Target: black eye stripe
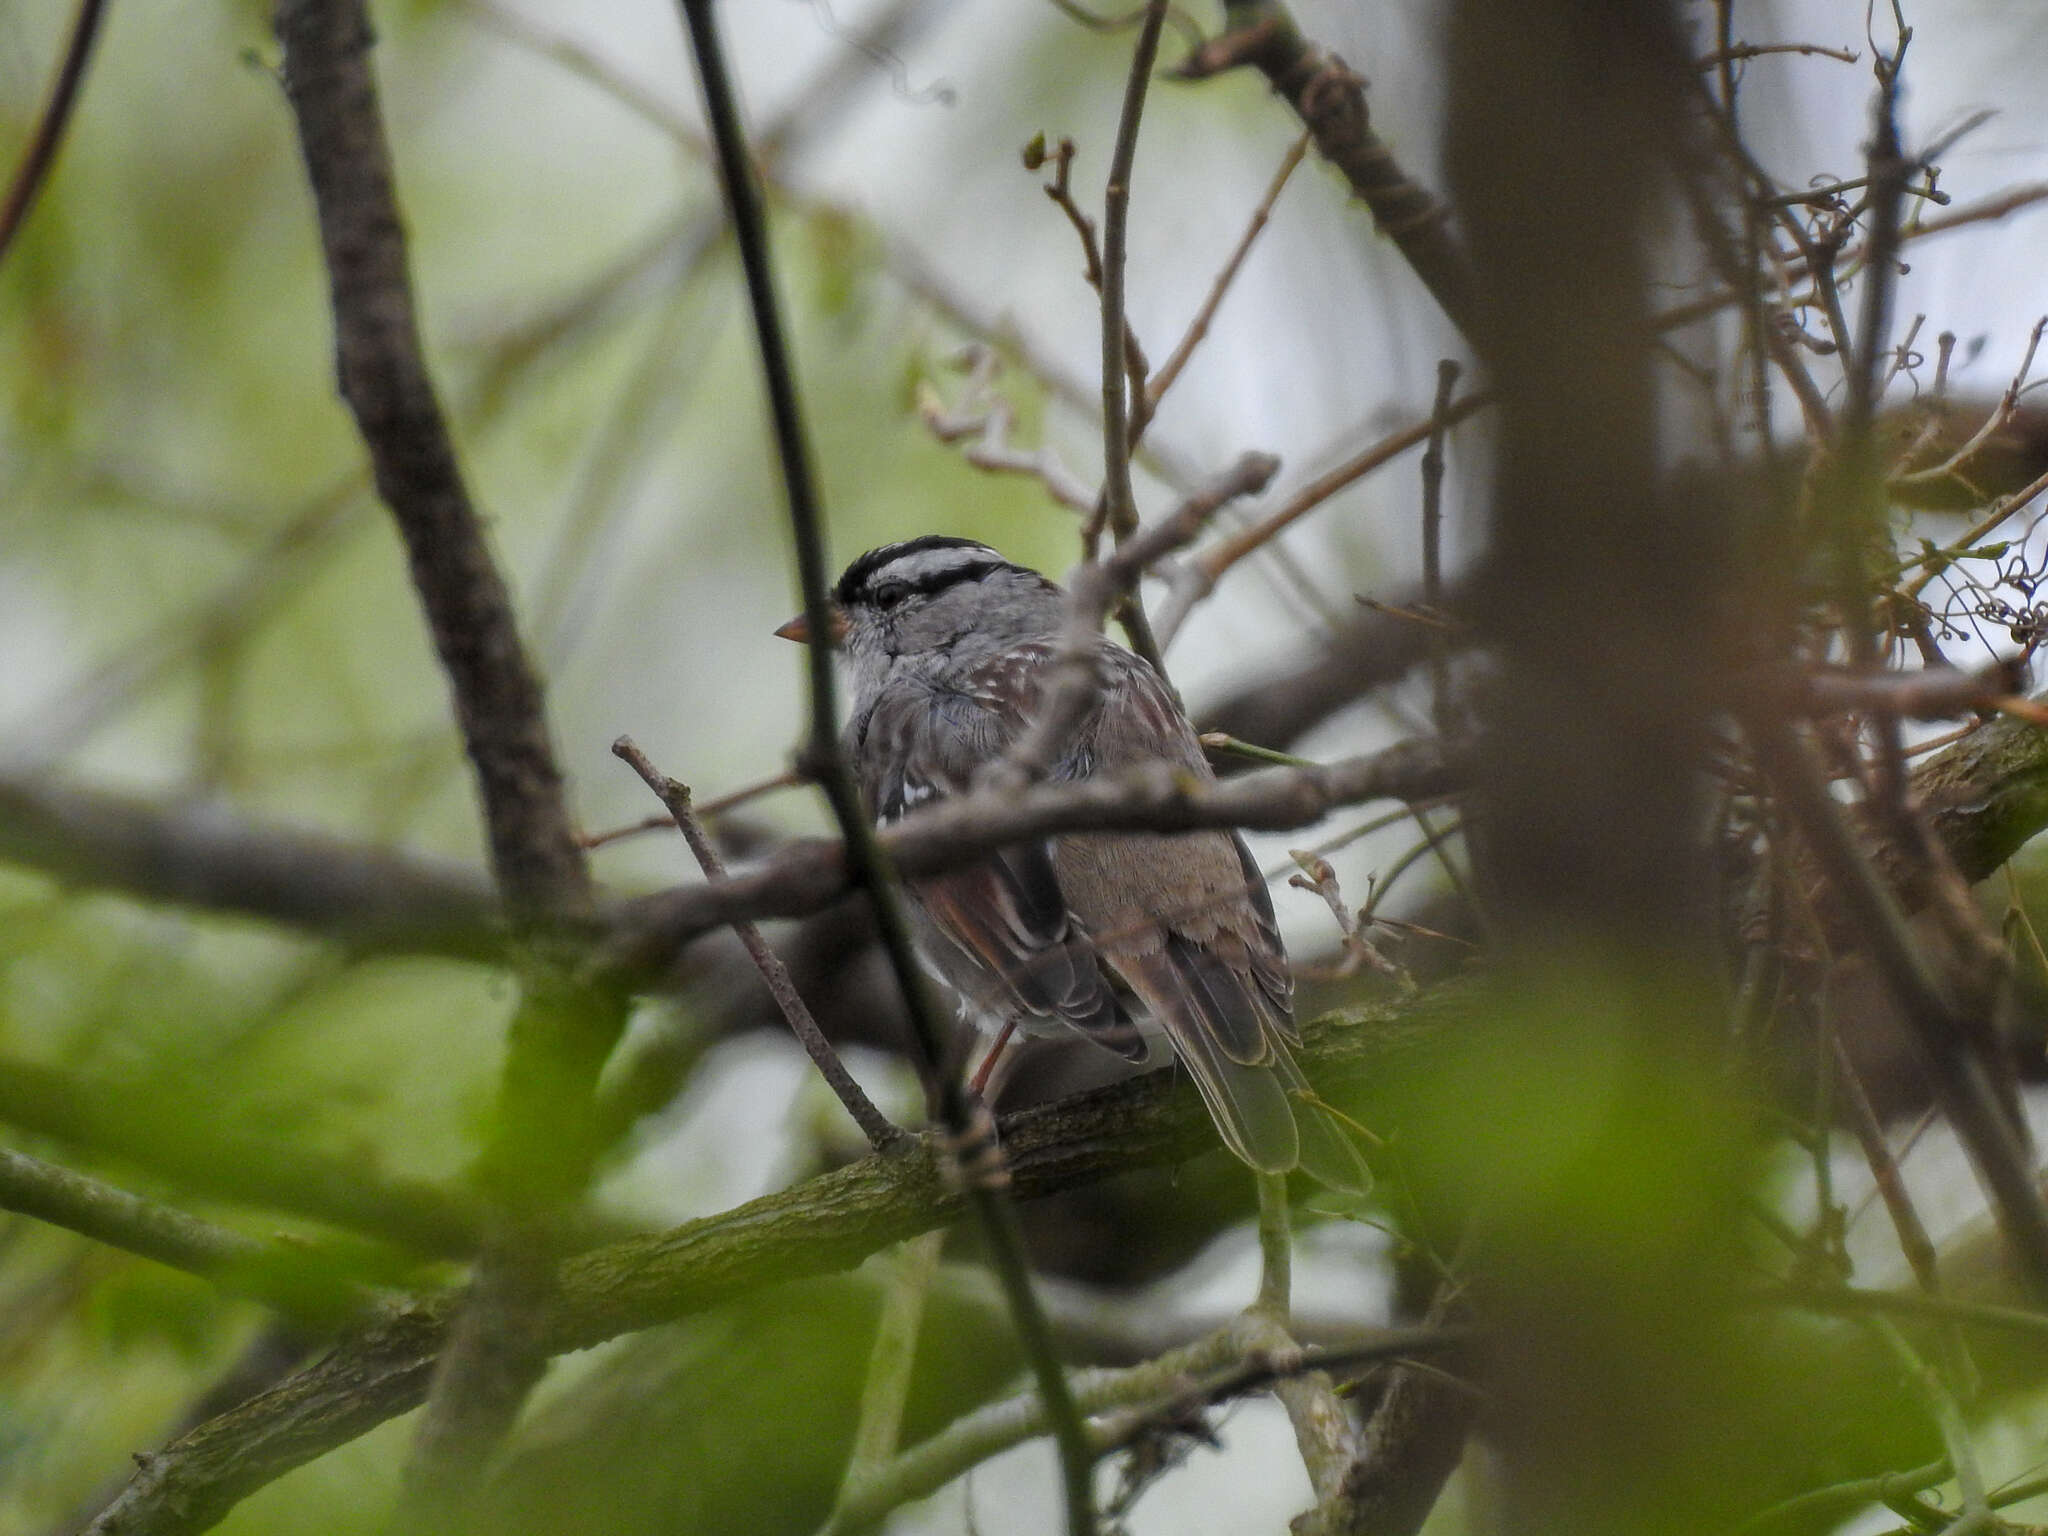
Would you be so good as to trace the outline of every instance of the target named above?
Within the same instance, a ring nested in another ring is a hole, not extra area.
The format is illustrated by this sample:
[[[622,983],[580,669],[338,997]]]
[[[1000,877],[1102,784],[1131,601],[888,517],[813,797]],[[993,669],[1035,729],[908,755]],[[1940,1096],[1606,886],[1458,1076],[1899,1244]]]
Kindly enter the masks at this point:
[[[971,573],[977,579],[1003,564],[999,555],[976,541],[943,535],[928,535],[918,538],[869,550],[850,563],[835,587],[834,595],[841,603],[864,601],[869,593],[888,583],[883,573],[927,563],[916,558],[944,551],[960,551],[960,564],[927,572],[911,585],[919,592],[931,591]]]
[[[906,578],[890,575],[864,581],[845,594],[844,601],[891,608],[911,596],[929,596],[963,582],[978,582],[1004,567],[999,561],[980,561],[950,566]]]

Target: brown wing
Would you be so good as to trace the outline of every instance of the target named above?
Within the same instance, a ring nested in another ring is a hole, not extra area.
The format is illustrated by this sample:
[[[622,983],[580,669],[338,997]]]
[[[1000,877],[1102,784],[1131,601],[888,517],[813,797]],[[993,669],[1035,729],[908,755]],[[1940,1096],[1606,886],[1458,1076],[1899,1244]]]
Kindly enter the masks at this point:
[[[1087,926],[1100,953],[1144,1002],[1191,1074],[1226,1144],[1242,1161],[1268,1172],[1302,1167],[1331,1188],[1363,1193],[1371,1176],[1340,1123],[1314,1105],[1288,1044],[1298,1039],[1291,1013],[1291,976],[1266,885],[1241,838],[1217,831],[1173,836],[1079,834],[1056,839],[1052,858],[1069,905]],[[1194,732],[1148,665],[1113,648],[1104,657],[1114,680],[1081,742],[1092,772],[1105,772],[1165,757],[1204,779],[1210,776]]]
[[[1183,1001],[1220,1053],[1246,1066],[1270,1062],[1273,1039],[1293,1040],[1290,973],[1266,886],[1240,837],[1221,831],[1165,836],[1137,834],[1076,834],[1055,839],[1053,862],[1070,908],[1081,918],[1102,954],[1144,992],[1137,970],[1151,970],[1155,959],[1172,969],[1176,980],[1162,990]],[[1112,673],[1096,716],[1088,722],[1080,741],[1091,772],[1106,773],[1166,758],[1203,779],[1211,776],[1192,729],[1150,666],[1125,651],[1105,646],[1104,664]]]
[[[1129,1059],[1144,1059],[1144,1041],[1110,987],[1089,937],[1067,905],[1045,840],[1013,845],[983,862],[906,883],[922,917],[924,948],[936,971],[980,1009],[1003,1019],[1058,1019]],[[930,801],[967,790],[976,766],[1001,752],[1019,726],[1014,712],[1002,709],[1000,691],[904,691],[888,695],[856,729],[861,734],[854,760],[873,765],[862,788],[878,820],[885,824]]]

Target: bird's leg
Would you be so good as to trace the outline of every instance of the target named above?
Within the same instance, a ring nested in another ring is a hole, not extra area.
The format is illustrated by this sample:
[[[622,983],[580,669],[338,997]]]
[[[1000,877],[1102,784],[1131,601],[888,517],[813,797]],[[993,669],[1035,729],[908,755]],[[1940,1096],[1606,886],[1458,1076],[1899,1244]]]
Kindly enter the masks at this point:
[[[998,1060],[1003,1054],[1016,1028],[1016,1021],[1012,1019],[1005,1023],[993,1042],[970,1080],[969,1088],[976,1097],[984,1097],[986,1087]]]

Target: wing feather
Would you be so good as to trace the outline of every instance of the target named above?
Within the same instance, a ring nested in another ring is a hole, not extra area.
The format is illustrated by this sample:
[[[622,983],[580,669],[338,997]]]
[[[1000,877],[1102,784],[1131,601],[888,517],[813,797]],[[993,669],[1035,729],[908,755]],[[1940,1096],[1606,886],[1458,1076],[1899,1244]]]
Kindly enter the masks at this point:
[[[1084,926],[1069,908],[1046,841],[1014,845],[976,864],[906,883],[923,919],[927,953],[940,975],[979,1009],[999,1019],[1062,1021],[1127,1059],[1142,1060],[1146,1053],[1142,1037],[1110,985]],[[931,801],[967,791],[977,765],[1001,754],[1022,722],[1002,701],[1018,696],[1010,689],[972,685],[967,690],[910,689],[889,693],[853,729],[854,760],[871,765],[862,788],[879,822],[886,824]],[[1003,657],[1003,666],[1032,664],[1032,657]]]

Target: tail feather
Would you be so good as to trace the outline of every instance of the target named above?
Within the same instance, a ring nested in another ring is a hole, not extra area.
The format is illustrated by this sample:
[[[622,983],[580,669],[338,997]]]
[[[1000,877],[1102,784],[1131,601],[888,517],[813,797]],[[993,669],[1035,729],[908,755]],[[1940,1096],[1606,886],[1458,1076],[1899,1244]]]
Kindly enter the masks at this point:
[[[1146,956],[1118,955],[1113,959],[1165,1032],[1200,1092],[1224,1143],[1239,1159],[1261,1172],[1284,1173],[1299,1167],[1325,1186],[1343,1193],[1364,1194],[1372,1187],[1372,1176],[1343,1122],[1314,1101],[1309,1084],[1277,1026],[1254,998],[1246,981],[1218,963],[1194,964],[1190,946],[1175,935],[1163,951]]]
[[[1263,1066],[1270,1060],[1271,1044],[1268,1038],[1269,1015],[1273,1012],[1246,972],[1233,968],[1212,951],[1175,932],[1167,937],[1165,963],[1174,973],[1182,993],[1221,1054],[1244,1066]]]
[[[1300,1153],[1294,1115],[1285,1086],[1268,1065],[1245,1065],[1220,1046],[1192,989],[1188,976],[1166,955],[1155,955],[1138,964],[1125,963],[1125,969],[1193,1079],[1226,1146],[1241,1160],[1263,1172],[1286,1173],[1298,1164]]]
[[[1341,1193],[1364,1196],[1373,1187],[1373,1177],[1348,1127],[1322,1104],[1311,1101],[1312,1089],[1297,1062],[1285,1046],[1276,1042],[1274,1070],[1293,1102],[1302,1169],[1320,1183]]]

